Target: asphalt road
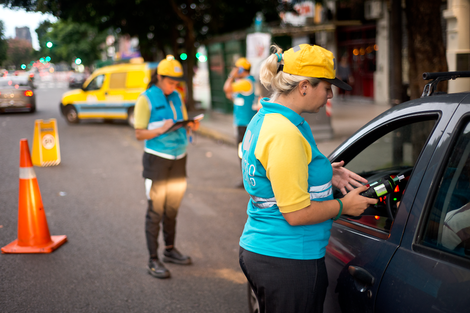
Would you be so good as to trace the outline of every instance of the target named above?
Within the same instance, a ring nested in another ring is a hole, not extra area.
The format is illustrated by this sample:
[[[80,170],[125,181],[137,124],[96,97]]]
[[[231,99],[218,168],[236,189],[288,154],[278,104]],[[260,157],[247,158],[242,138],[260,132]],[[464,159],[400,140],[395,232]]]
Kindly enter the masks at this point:
[[[191,256],[194,264],[190,266],[168,265],[172,275],[172,279],[162,280],[154,278],[147,273],[148,256],[144,236],[144,218],[147,204],[143,184],[141,160],[143,144],[134,138],[134,131],[124,123],[87,122],[69,126],[59,114],[60,95],[67,90],[66,84],[56,84],[52,82],[37,90],[37,112],[33,114],[0,114],[0,247],[5,246],[17,238],[18,204],[19,140],[27,137],[31,150],[33,143],[34,120],[57,118],[61,157],[61,165],[35,169],[51,235],[66,235],[69,241],[50,254],[0,254],[0,312],[247,312],[246,280],[238,265],[238,242],[246,217],[245,209],[248,197],[244,190],[232,188],[240,178],[240,170],[235,148],[219,144],[207,138],[198,137],[188,150],[188,188],[179,213],[176,245],[179,250]]]

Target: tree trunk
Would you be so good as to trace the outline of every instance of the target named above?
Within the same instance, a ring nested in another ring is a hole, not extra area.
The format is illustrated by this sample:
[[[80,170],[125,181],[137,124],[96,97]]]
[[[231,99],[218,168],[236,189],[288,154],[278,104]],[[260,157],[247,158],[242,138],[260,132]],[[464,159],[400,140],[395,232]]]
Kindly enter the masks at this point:
[[[401,0],[392,0],[391,7],[391,39],[392,68],[391,91],[391,101],[392,105],[396,105],[403,102],[403,82],[402,77],[403,73],[402,68],[402,22],[402,11]]]
[[[440,7],[443,1],[439,0],[429,0],[425,2],[418,0],[406,0],[406,8],[408,43],[409,79],[410,85],[410,98],[415,99],[421,96],[426,81],[423,80],[422,75],[425,72],[443,72],[448,71],[441,21],[441,12]],[[447,91],[447,82],[438,83],[437,91]]]
[[[186,70],[187,84],[186,105],[188,111],[194,111],[195,107],[193,96],[193,79],[194,73],[193,69],[195,64],[195,46],[194,48],[195,41],[194,24],[193,20],[189,17],[183,14],[179,9],[174,0],[171,0],[172,7],[175,12],[183,22],[185,26],[186,30],[185,46],[187,55]]]
[[[397,105],[403,102],[403,83],[402,74],[403,76],[402,63],[402,9],[401,0],[391,0],[391,43],[391,70],[392,68],[391,77],[391,92],[390,97],[392,105]],[[393,165],[400,165],[403,161],[403,137],[400,131],[395,131],[393,138]]]

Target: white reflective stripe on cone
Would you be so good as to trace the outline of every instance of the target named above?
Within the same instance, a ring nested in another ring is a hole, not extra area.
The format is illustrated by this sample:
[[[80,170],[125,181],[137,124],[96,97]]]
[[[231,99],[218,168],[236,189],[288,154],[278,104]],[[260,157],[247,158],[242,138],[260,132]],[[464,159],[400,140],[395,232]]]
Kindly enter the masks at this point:
[[[35,172],[33,167],[28,167],[24,168],[20,167],[19,178],[22,179],[31,179],[36,178]]]

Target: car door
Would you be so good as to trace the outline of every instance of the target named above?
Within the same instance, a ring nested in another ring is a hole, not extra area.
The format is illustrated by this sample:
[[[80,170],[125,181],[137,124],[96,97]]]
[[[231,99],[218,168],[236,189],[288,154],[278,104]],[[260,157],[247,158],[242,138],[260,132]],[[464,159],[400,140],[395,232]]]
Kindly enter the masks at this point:
[[[103,118],[103,103],[106,97],[106,78],[105,74],[100,74],[91,80],[89,84],[85,87],[83,91],[85,95],[85,101],[75,102],[74,105],[76,107],[79,118],[83,119],[90,118]]]
[[[400,244],[411,206],[413,202],[417,187],[423,178],[424,172],[434,150],[457,104],[449,105],[444,109],[441,103],[418,100],[406,105],[399,106],[386,112],[367,125],[333,152],[329,157],[332,162],[345,161],[345,167],[361,175],[371,182],[385,176],[405,175],[405,179],[397,187],[392,194],[382,197],[377,205],[370,207],[358,218],[344,216],[332,225],[330,241],[327,250],[326,258],[329,280],[329,284],[325,306],[325,312],[373,312],[379,287],[386,268]],[[340,198],[341,194],[335,190],[335,198]]]
[[[444,132],[436,150],[429,163],[413,202],[401,245],[397,250],[386,270],[378,291],[376,306],[378,312],[469,312],[470,308],[470,140],[470,98],[466,104],[461,104]]]

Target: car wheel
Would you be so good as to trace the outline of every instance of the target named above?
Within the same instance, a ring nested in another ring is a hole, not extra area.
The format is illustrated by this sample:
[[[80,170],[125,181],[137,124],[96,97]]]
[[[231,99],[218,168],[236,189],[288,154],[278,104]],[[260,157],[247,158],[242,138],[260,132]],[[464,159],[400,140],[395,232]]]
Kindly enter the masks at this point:
[[[134,107],[130,107],[128,110],[128,114],[127,121],[129,125],[133,128],[134,128],[135,119],[134,114]]]
[[[259,306],[258,301],[255,294],[252,289],[249,283],[247,283],[248,296],[248,300],[249,312],[252,313],[259,313]]]
[[[79,122],[77,111],[73,105],[70,105],[66,107],[65,112],[65,116],[68,123],[70,123],[75,124]]]

